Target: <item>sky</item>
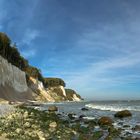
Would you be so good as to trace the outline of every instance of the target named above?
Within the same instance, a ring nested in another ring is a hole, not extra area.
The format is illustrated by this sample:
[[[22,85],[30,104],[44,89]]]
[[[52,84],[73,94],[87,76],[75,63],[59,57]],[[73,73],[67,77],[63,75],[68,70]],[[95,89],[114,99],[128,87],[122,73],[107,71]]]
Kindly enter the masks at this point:
[[[0,0],[0,31],[8,34],[14,44],[15,43],[23,56],[29,60],[30,64],[41,69],[43,76],[48,77],[56,77],[61,78],[67,83],[67,88],[71,88],[77,91],[83,98],[93,100],[114,100],[121,99],[125,100],[136,99],[140,99],[140,7],[139,9],[140,1],[138,0],[72,0]]]

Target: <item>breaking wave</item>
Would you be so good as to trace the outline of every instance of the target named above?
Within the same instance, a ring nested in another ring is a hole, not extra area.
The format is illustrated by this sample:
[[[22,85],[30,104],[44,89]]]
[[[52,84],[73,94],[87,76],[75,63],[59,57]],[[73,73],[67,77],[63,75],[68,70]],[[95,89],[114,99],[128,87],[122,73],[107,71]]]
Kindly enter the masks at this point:
[[[116,111],[127,110],[136,111],[140,111],[140,106],[126,106],[116,105],[118,104],[114,105],[102,105],[90,104],[86,104],[88,105],[84,105],[89,108],[101,110],[112,111]]]

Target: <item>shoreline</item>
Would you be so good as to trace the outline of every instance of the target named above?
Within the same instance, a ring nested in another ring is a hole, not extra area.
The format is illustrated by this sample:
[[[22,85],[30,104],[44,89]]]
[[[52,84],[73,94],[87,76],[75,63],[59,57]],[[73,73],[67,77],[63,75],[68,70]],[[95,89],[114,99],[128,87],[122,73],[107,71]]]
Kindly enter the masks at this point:
[[[104,125],[102,121],[102,124],[98,123],[100,119],[94,118],[89,119],[85,116],[83,115],[79,116],[75,116],[75,114],[71,112],[67,113],[65,112],[61,112],[57,111],[49,112],[47,107],[47,110],[38,110],[36,106],[25,106],[23,103],[21,106],[16,105],[12,105],[15,109],[14,118],[13,119],[13,114],[9,115],[5,118],[5,122],[9,123],[9,122],[13,121],[15,123],[20,123],[17,118],[22,117],[20,118],[25,123],[21,124],[20,124],[18,128],[12,128],[12,130],[11,130],[10,126],[8,126],[9,132],[15,130],[16,131],[9,134],[9,133],[7,134],[11,137],[18,137],[19,134],[27,133],[31,131],[35,131],[34,128],[35,127],[39,130],[38,135],[35,136],[36,138],[39,137],[40,133],[42,138],[38,139],[43,140],[51,138],[55,135],[56,138],[62,140],[66,140],[64,139],[71,140],[72,137],[75,140],[85,140],[84,138],[88,138],[86,140],[90,140],[102,138],[102,140],[110,140],[118,138],[117,140],[131,138],[131,140],[135,140],[136,138],[129,136],[123,136],[121,131],[123,130],[120,130],[125,128],[121,127],[123,128],[115,128],[113,125],[114,120],[108,117],[106,118],[109,122],[108,123]],[[27,131],[25,130],[24,132],[20,129],[25,127],[27,127]],[[22,112],[23,116],[19,116],[20,112]],[[20,134],[20,138],[24,140],[24,138]],[[47,104],[50,106],[54,106],[54,104]],[[33,134],[32,134],[31,138],[31,140],[34,136],[35,135]],[[61,130],[64,134],[60,133],[59,131]],[[84,112],[81,109],[81,113]],[[58,134],[57,135],[58,131],[59,133],[59,136]],[[47,120],[45,119],[47,116]],[[10,120],[8,119],[6,118],[10,118]],[[39,122],[35,121],[39,120]],[[25,125],[29,125],[28,127]],[[26,134],[28,138],[29,138],[27,134]],[[35,124],[36,126],[32,125]],[[67,130],[67,132],[64,131]]]

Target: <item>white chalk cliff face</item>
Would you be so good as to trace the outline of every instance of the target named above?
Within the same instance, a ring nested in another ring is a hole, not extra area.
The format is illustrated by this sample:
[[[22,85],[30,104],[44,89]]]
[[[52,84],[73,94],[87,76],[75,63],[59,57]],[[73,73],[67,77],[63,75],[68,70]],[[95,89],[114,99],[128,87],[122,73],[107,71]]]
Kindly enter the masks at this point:
[[[54,102],[55,101],[47,92],[43,85],[43,83],[32,77],[30,77],[30,88],[34,91],[32,92],[39,93],[38,96],[40,96],[44,97],[45,100],[50,102]]]
[[[43,85],[43,83],[32,77],[30,77],[30,83],[31,81],[30,86],[30,87],[34,92],[38,92],[39,90],[39,94],[45,98],[47,100],[45,101],[53,102],[61,100],[65,100],[66,94],[65,90],[63,86],[51,87],[46,89]]]
[[[61,86],[50,87],[46,88],[44,87],[42,82],[38,81],[39,80],[32,78],[34,77],[30,77],[30,83],[31,81],[30,86],[30,87],[34,92],[38,92],[39,90],[39,94],[43,96],[46,100],[47,101],[51,102],[60,101],[67,101],[69,100],[67,96],[66,91],[64,87],[60,85]],[[70,95],[72,96],[71,101],[73,100],[74,101],[81,101],[81,99],[75,94]]]
[[[13,88],[18,92],[26,92],[28,89],[28,85],[27,87],[25,72],[22,71],[18,68],[14,66],[9,63],[8,62],[7,60],[0,56],[0,85],[3,86],[7,85],[12,88]]]
[[[75,94],[73,94],[73,101],[81,101],[81,99]]]
[[[59,87],[62,91],[63,96],[67,97],[66,96],[66,92],[63,86],[59,86]]]

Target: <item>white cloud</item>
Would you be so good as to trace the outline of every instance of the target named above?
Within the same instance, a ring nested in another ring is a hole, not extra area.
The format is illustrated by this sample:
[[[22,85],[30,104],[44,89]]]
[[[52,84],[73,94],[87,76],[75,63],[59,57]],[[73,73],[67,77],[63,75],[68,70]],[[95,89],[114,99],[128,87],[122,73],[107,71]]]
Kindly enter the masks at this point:
[[[138,31],[138,28],[140,21],[138,23],[134,21],[130,21],[126,27],[125,28],[125,23],[123,24],[115,23],[117,24],[109,25],[105,25],[99,29],[89,29],[82,34],[79,38],[75,45],[79,47],[79,49],[91,51],[98,51],[102,50],[107,51],[107,50],[111,52],[118,52],[121,54],[133,53],[131,52],[134,51],[139,51],[140,53],[140,48],[138,44],[140,44],[139,35],[140,37],[140,31]]]
[[[106,88],[114,86],[124,85],[129,83],[138,82],[140,75],[138,72],[139,67],[140,63],[140,50],[139,43],[140,45],[139,35],[140,33],[135,34],[134,32],[133,36],[128,30],[126,31],[123,29],[125,28],[120,26],[122,25],[109,25],[111,26],[106,26],[99,30],[94,30],[96,31],[91,30],[88,32],[84,32],[80,37],[79,35],[79,40],[76,41],[75,45],[78,52],[73,58],[70,58],[71,62],[70,63],[66,63],[67,61],[67,57],[63,62],[63,63],[62,67],[68,64],[70,67],[73,63],[75,64],[77,63],[77,67],[73,68],[73,70],[65,69],[59,72],[58,69],[56,73],[56,65],[55,68],[50,73],[53,75],[58,76],[64,78],[67,84],[67,86],[78,90],[81,91],[83,90],[88,92],[89,88],[92,91],[101,89],[106,87]],[[127,73],[127,70],[133,69],[134,71],[135,67],[137,69],[137,73]],[[83,60],[83,63],[88,63],[87,67],[82,67],[81,70],[78,66],[81,65]],[[99,51],[103,51],[103,54],[98,56]],[[78,59],[82,59],[81,64],[79,64],[77,60],[80,60]],[[92,61],[96,56],[97,60],[96,61]],[[85,61],[90,58],[91,56],[91,61]],[[124,75],[123,73],[126,69],[126,74]],[[47,67],[45,70],[46,71]],[[46,75],[48,74],[47,72]]]
[[[23,37],[22,42],[24,44],[30,45],[32,42],[33,41],[39,36],[39,31],[30,29],[27,29]]]
[[[21,54],[26,58],[34,57],[36,55],[37,49],[36,48],[32,48],[33,42],[39,35],[39,31],[38,31],[34,29],[35,30],[27,29],[25,32],[23,37],[21,43],[17,43],[18,46],[21,47],[22,47],[21,50]],[[22,48],[25,46],[25,49]]]
[[[66,78],[66,80],[70,87],[74,87],[78,89],[86,89],[90,86],[93,85],[92,90],[96,89],[100,89],[104,87],[118,86],[118,85],[122,84],[126,84],[130,82],[135,82],[138,80],[139,80],[140,75],[138,74],[132,75],[132,74],[128,76],[126,71],[126,75],[121,75],[123,74],[119,73],[119,76],[112,76],[111,73],[115,74],[116,73],[120,70],[126,69],[127,71],[129,68],[133,68],[133,69],[139,65],[140,65],[140,53],[135,53],[135,54],[123,57],[114,58],[110,58],[110,59],[97,62],[92,64],[83,71],[73,74],[75,76],[71,77],[71,76]],[[69,73],[66,74],[69,75]]]
[[[126,84],[130,82],[135,82],[139,80],[140,74],[138,71],[140,67],[139,68],[140,62],[140,39],[139,41],[140,32],[138,29],[140,21],[140,20],[134,21],[135,20],[130,20],[127,24],[124,22],[111,25],[112,24],[105,25],[101,27],[98,29],[90,28],[86,31],[83,32],[75,44],[75,45],[78,49],[79,50],[83,52],[82,57],[84,55],[88,57],[91,56],[91,58],[97,57],[99,53],[99,59],[98,57],[96,61],[89,61],[90,65],[85,69],[75,73],[73,70],[73,76],[66,76],[66,80],[69,85],[69,86],[74,87],[78,89],[83,89],[88,90],[88,86],[94,85],[90,88],[93,90],[98,88],[99,89],[103,87],[117,86],[122,84]],[[126,73],[131,69],[135,70],[138,72],[134,73]],[[85,58],[82,63],[87,63]],[[126,70],[125,76],[123,73]],[[69,75],[69,72],[67,72],[67,75]],[[113,72],[113,76],[111,75]]]
[[[31,49],[27,50],[21,51],[21,53],[25,58],[29,58],[35,56],[36,54],[36,50]]]

